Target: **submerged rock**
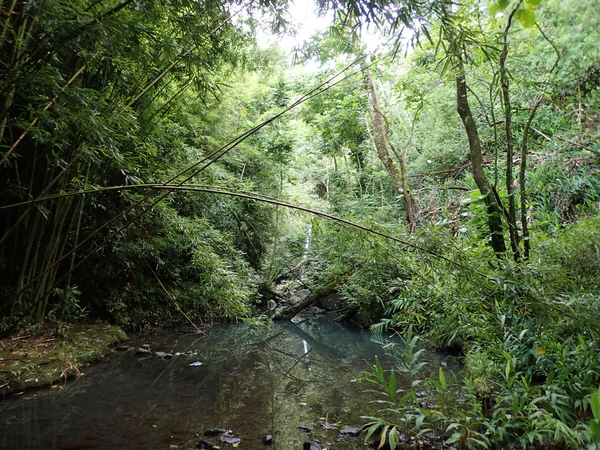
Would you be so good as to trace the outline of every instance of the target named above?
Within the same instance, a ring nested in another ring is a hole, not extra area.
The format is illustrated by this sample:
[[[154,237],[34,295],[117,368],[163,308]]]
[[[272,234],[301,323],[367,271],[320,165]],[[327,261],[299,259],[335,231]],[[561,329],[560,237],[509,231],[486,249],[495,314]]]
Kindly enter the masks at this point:
[[[131,346],[125,345],[120,345],[116,347],[115,346],[114,350],[120,352],[125,352],[134,350],[135,348]]]
[[[228,433],[228,430],[219,428],[210,428],[206,430],[203,432],[204,436],[217,436]]]

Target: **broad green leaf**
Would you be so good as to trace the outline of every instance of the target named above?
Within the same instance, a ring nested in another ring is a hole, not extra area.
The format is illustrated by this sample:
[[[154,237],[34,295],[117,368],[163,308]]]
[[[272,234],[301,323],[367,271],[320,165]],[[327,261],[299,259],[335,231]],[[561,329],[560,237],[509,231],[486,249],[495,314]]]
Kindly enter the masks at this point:
[[[382,448],[385,444],[386,443],[387,431],[389,429],[389,425],[385,425],[382,430],[381,432],[380,439],[379,447],[377,448]]]
[[[455,433],[453,433],[451,437],[444,442],[447,444],[451,444],[455,443],[462,438],[462,434],[458,432]]]
[[[593,394],[590,399],[590,403],[594,417],[595,419],[600,420],[600,399],[598,395],[599,394]]]
[[[594,419],[592,419],[589,424],[591,433],[593,437],[597,437],[600,436],[600,423],[598,420]]]
[[[446,429],[446,433],[447,432],[455,428],[457,428],[461,426],[461,424],[455,422],[450,424],[449,424]]]
[[[507,8],[510,2],[509,0],[498,0],[496,4],[499,10],[501,11]]]
[[[396,400],[397,383],[394,371],[392,371],[390,375],[389,382],[389,395],[391,400],[394,401]]]
[[[535,24],[536,18],[534,10],[526,7],[518,10],[515,14],[521,25],[525,28],[531,27]]]
[[[380,422],[376,422],[370,426],[367,431],[365,438],[365,443],[367,443],[373,434],[380,428],[381,424]]]
[[[399,434],[396,427],[393,427],[390,431],[388,439],[389,439],[389,446],[392,450],[396,448],[396,445],[399,440]]]
[[[439,370],[439,381],[441,386],[443,390],[446,390],[446,381],[444,373],[442,367],[440,367]]]
[[[540,5],[541,4],[541,0],[525,0],[525,3],[530,6],[532,7],[536,7]]]

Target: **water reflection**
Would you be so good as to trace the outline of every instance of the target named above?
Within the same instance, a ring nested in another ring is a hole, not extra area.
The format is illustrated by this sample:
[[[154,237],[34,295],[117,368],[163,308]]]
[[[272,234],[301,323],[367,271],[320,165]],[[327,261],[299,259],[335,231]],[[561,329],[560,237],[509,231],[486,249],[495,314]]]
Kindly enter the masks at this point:
[[[144,449],[195,448],[199,432],[212,427],[231,429],[242,441],[240,449],[262,449],[264,435],[274,435],[273,448],[283,450],[302,449],[302,443],[315,437],[324,442],[335,442],[332,448],[353,449],[363,448],[361,438],[348,438],[346,442],[336,442],[338,432],[321,428],[318,424],[325,422],[346,426],[362,424],[359,416],[370,413],[372,397],[363,391],[370,387],[351,381],[359,379],[376,354],[385,360],[386,356],[382,346],[387,341],[375,342],[370,334],[322,319],[311,319],[298,324],[286,322],[274,324],[271,329],[255,328],[243,324],[215,326],[204,335],[181,335],[172,330],[134,339],[131,345],[151,344],[154,351],[179,352],[196,351],[191,355],[182,355],[169,360],[136,357],[131,353],[115,353],[105,361],[91,368],[74,382],[58,387],[4,400],[0,404],[0,449]],[[299,426],[311,427],[313,434],[301,433]],[[194,367],[189,365],[196,361],[204,364]]]

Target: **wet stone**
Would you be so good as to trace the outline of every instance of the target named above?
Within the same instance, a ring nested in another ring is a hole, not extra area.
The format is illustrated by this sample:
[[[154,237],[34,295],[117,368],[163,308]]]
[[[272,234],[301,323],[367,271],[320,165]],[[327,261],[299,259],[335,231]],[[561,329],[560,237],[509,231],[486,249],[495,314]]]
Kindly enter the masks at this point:
[[[145,349],[149,350],[151,349],[151,345],[149,344],[143,344],[141,347]]]
[[[354,437],[359,435],[360,433],[360,429],[355,427],[345,427],[338,432],[342,436],[347,436]]]
[[[155,351],[155,356],[162,359],[170,359],[174,356],[172,354],[160,351],[156,352]]]
[[[227,445],[238,445],[241,443],[241,439],[236,437],[224,435],[219,436],[219,440],[223,443]]]
[[[273,436],[269,434],[263,437],[263,444],[266,445],[272,445],[273,441]]]
[[[337,426],[327,423],[321,423],[321,427],[325,430],[333,430],[337,429]]]
[[[142,347],[141,347],[137,349],[135,353],[136,356],[148,356],[152,355],[152,351],[149,349]]]
[[[228,430],[219,428],[210,428],[206,430],[205,430],[203,434],[206,436],[217,436],[228,433]]]
[[[299,430],[302,432],[307,433],[311,433],[312,431],[313,430],[309,427],[305,426],[299,426]]]
[[[130,346],[124,345],[120,345],[116,347],[115,346],[114,350],[120,352],[125,352],[134,350],[135,348]]]
[[[305,442],[303,445],[303,450],[323,450],[323,446],[322,445],[318,439],[315,439],[309,442]]]
[[[209,450],[214,449],[214,446],[206,441],[202,440],[198,443],[198,444],[196,448],[199,450]]]

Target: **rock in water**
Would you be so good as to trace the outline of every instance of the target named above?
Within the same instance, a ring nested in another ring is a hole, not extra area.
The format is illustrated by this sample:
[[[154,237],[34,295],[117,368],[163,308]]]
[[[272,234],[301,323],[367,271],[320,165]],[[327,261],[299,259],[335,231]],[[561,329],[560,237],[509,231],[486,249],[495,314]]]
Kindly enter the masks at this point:
[[[216,428],[210,428],[206,430],[205,430],[203,434],[206,436],[216,436],[228,433],[228,430],[224,429]]]
[[[266,445],[272,445],[273,443],[273,436],[271,435],[267,435],[263,437],[263,444]]]
[[[345,427],[339,431],[339,434],[343,436],[353,436],[351,437],[357,436],[361,433],[359,428],[351,427]]]
[[[172,354],[160,351],[156,352],[155,351],[155,356],[162,359],[170,359],[174,356]]]
[[[115,346],[114,350],[120,352],[125,352],[134,350],[136,348],[126,345],[120,345],[116,347]]]
[[[323,447],[319,440],[315,439],[309,442],[305,442],[303,445],[303,450],[323,450]]]
[[[137,349],[135,353],[136,356],[148,356],[152,355],[152,351],[149,349],[142,347],[141,347]]]
[[[312,431],[312,429],[306,426],[299,426],[299,430],[302,432],[307,433],[311,433]]]
[[[222,442],[227,445],[238,445],[241,443],[241,439],[231,436],[225,435],[221,435],[219,438],[221,442]]]
[[[202,440],[198,443],[197,448],[199,450],[210,450],[214,449],[214,446],[211,444],[203,440]]]
[[[278,305],[277,304],[274,300],[269,300],[267,304],[267,309],[270,310],[274,310],[276,309]]]
[[[201,362],[192,362],[192,363],[188,365],[194,367],[202,366],[204,364]]]
[[[149,344],[143,344],[141,347],[145,349],[149,350],[151,349],[151,345]]]

